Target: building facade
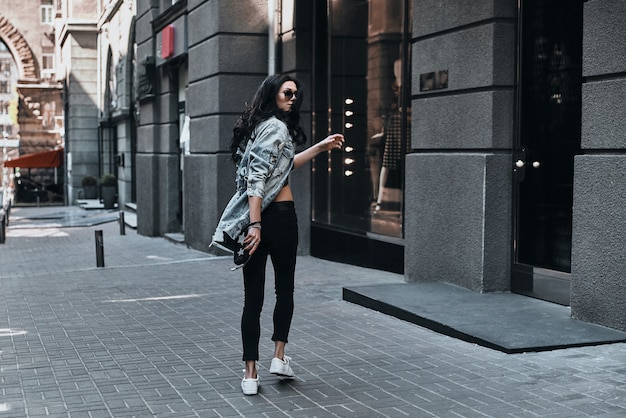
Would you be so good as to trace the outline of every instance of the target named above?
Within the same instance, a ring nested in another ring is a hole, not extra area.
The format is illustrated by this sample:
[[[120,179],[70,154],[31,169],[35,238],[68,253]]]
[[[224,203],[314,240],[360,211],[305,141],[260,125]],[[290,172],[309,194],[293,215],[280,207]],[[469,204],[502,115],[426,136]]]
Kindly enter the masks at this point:
[[[303,0],[156,0],[138,3],[136,22],[138,110],[136,164],[138,232],[152,237],[179,231],[189,246],[205,251],[219,216],[234,190],[234,168],[227,155],[232,123],[268,72],[286,72],[297,76],[304,84],[303,120],[311,143],[335,131],[347,136],[344,150],[319,157],[291,176],[300,223],[300,251],[323,258],[404,273],[406,281],[445,281],[481,292],[512,291],[572,306],[573,317],[626,331],[625,255],[620,244],[626,237],[624,122],[619,110],[626,99],[625,4],[618,0],[476,0],[368,0],[307,1]]]
[[[64,86],[64,101],[66,124],[65,138],[66,142],[67,164],[66,169],[68,204],[85,204],[85,200],[94,198],[102,200],[102,195],[88,196],[83,189],[83,182],[88,176],[98,181],[112,175],[116,180],[116,199],[119,209],[135,202],[134,160],[135,130],[134,69],[135,50],[134,33],[135,0],[81,0],[77,1],[58,1],[57,6],[58,10],[55,21],[55,31],[57,42],[58,70]]]
[[[20,162],[22,157],[57,150],[61,154],[64,144],[64,128],[61,85],[57,80],[55,54],[54,19],[56,15],[56,6],[52,0],[39,0],[26,7],[20,0],[3,0],[0,15],[0,121],[2,137],[18,145],[3,150],[3,159],[12,161],[10,168],[3,168],[2,188],[15,187],[14,201],[32,202],[36,200],[62,202],[64,177],[61,166],[62,158],[55,165],[29,162]],[[47,188],[49,193],[35,188]]]
[[[80,1],[61,1],[57,3],[58,9],[55,31],[57,50],[59,77],[63,82],[63,86],[66,127],[65,133],[66,149],[66,177],[68,204],[74,204],[82,195],[82,180],[87,176],[99,177],[98,138],[97,131],[99,111],[98,102],[98,79],[97,30],[98,4],[97,0],[82,0]]]
[[[136,8],[136,0],[108,0],[100,3],[102,8],[99,14],[97,27],[98,37],[97,49],[98,53],[98,104],[99,110],[98,133],[99,177],[112,173],[117,179],[117,202],[119,208],[123,208],[128,204],[134,204],[136,198],[135,165],[134,158],[136,154],[136,132],[135,119],[137,110],[136,101],[136,89],[134,77],[135,61],[135,32],[134,23]]]

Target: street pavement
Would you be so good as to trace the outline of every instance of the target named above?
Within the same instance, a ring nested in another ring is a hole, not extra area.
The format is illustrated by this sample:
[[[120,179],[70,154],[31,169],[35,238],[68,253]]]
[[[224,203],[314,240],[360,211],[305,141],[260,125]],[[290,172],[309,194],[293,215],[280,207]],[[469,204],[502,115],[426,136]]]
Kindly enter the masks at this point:
[[[0,244],[0,417],[498,417],[626,417],[626,356],[625,343],[533,353],[508,354],[448,337],[342,300],[342,287],[404,281],[402,276],[303,256],[298,258],[295,314],[287,350],[297,378],[284,381],[268,373],[273,347],[270,340],[273,299],[272,279],[268,277],[265,309],[263,313],[260,368],[261,386],[259,396],[243,396],[240,387],[243,366],[239,331],[243,289],[240,271],[231,272],[232,261],[226,257],[215,257],[163,239],[139,236],[130,228],[121,236],[119,224],[105,213],[84,216],[84,222],[76,222],[77,208],[14,208],[5,244]],[[95,230],[102,230],[105,267],[96,267]],[[63,209],[73,214],[68,217],[58,215]]]

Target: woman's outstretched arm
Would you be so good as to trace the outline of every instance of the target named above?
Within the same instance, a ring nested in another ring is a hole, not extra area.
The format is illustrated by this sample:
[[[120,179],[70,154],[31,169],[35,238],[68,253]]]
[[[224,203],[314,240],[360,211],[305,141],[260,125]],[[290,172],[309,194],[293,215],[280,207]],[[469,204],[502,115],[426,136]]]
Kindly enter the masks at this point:
[[[311,160],[320,153],[334,149],[339,149],[342,147],[344,140],[344,136],[341,134],[332,134],[321,141],[315,144],[301,152],[295,155],[294,160],[294,168],[299,168],[307,162]]]

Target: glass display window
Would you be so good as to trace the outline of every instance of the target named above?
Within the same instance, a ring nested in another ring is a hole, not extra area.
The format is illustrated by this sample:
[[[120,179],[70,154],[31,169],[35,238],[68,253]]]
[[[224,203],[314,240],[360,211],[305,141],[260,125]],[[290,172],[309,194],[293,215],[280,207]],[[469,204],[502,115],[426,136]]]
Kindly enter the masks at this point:
[[[406,0],[338,0],[326,2],[316,10],[314,59],[315,95],[313,102],[313,131],[316,137],[323,137],[325,133],[342,132],[347,140],[341,152],[331,152],[318,156],[313,163],[313,224],[373,238],[387,239],[403,237],[404,157],[410,149],[410,71],[409,42],[410,2]]]

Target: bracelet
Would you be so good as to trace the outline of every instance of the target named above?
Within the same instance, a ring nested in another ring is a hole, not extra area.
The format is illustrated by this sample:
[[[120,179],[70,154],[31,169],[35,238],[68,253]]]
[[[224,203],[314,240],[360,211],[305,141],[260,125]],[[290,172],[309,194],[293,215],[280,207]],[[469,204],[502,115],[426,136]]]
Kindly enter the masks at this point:
[[[256,228],[261,229],[261,221],[256,221],[258,222],[253,222],[248,225],[249,228]]]

